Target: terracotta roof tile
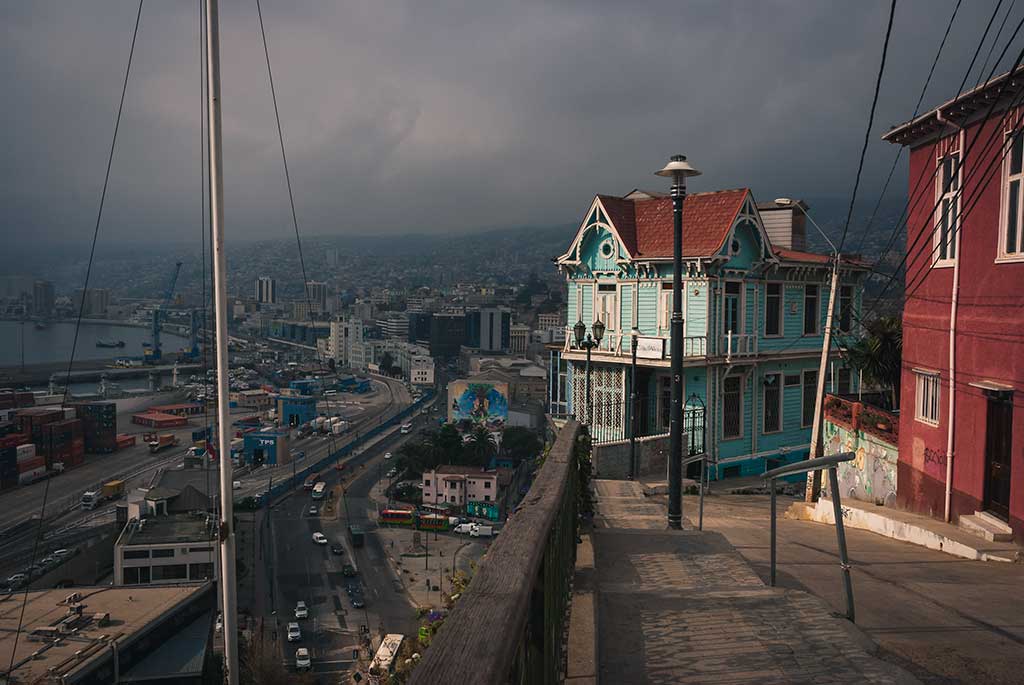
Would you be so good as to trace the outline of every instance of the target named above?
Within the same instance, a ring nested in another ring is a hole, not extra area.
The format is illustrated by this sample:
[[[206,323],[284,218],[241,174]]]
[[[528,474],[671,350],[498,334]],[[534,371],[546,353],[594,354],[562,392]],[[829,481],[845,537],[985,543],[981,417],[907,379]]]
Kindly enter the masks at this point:
[[[631,200],[601,195],[599,197],[622,240],[634,258],[670,258],[673,250],[673,223],[671,198],[660,198]],[[687,195],[683,209],[683,257],[711,256],[720,249],[749,192],[746,188]]]
[[[823,264],[829,263],[832,255],[796,250],[773,246],[773,253],[783,261]],[[841,264],[867,267],[869,264],[859,257],[847,255],[842,256]]]

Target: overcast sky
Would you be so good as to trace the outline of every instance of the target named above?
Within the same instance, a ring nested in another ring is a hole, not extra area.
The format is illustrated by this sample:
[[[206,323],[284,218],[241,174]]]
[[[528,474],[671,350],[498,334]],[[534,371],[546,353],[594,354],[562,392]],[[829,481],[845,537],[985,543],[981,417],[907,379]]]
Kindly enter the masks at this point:
[[[651,174],[674,152],[684,153],[705,175],[691,182],[692,191],[750,186],[758,199],[788,196],[849,196],[864,133],[887,19],[888,1],[829,2],[555,1],[266,1],[263,8],[301,230],[307,235],[472,230],[476,228],[578,221],[592,195],[666,186]],[[0,13],[0,126],[4,142],[0,160],[0,238],[41,241],[91,237],[137,6],[135,2],[36,0],[4,3]],[[145,3],[100,235],[105,239],[198,236],[201,102],[197,0]],[[254,0],[221,2],[226,217],[229,240],[287,236],[292,229]],[[910,116],[954,4],[953,0],[899,0],[862,196],[873,202],[896,149],[878,140],[882,131]],[[965,0],[924,103],[933,106],[954,94],[997,0]],[[1015,8],[1001,43],[1024,11]],[[905,193],[905,170],[894,190]]]

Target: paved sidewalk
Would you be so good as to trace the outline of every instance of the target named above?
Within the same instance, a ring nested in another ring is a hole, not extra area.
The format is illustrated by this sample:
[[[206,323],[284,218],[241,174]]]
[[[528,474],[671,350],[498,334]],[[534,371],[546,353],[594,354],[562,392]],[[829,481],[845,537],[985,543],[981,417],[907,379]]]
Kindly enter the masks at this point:
[[[614,683],[876,683],[912,683],[917,681],[904,671],[873,656],[874,643],[850,622],[833,616],[825,603],[803,591],[766,587],[735,548],[720,533],[664,530],[664,507],[642,495],[642,486],[636,483],[596,481],[597,513],[591,535],[594,553],[593,569],[578,572],[573,608],[585,617],[588,592],[596,605],[597,682]],[[586,641],[573,640],[568,660],[573,663]]]

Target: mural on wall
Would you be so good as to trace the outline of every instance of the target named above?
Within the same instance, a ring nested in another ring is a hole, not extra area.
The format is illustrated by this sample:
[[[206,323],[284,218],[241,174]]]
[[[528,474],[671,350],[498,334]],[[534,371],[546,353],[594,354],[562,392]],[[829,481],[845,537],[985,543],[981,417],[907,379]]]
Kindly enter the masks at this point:
[[[508,419],[508,383],[472,382],[460,380],[452,382],[449,386],[449,422],[456,423],[466,421],[492,429],[502,429]]]
[[[892,507],[896,500],[898,451],[896,445],[890,445],[860,431],[853,431],[825,420],[823,434],[826,455],[852,451],[856,455],[854,460],[840,464],[838,468],[839,485],[842,497],[852,497],[859,500]]]

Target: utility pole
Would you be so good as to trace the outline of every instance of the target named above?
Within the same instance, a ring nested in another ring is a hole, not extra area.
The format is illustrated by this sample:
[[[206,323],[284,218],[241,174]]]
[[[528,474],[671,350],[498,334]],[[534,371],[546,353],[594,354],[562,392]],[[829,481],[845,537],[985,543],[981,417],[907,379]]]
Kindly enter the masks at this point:
[[[831,342],[833,323],[833,314],[839,273],[840,257],[837,251],[834,256],[829,298],[817,382],[816,395],[810,447],[811,458],[818,458],[823,456],[822,424],[823,416],[823,401],[826,371]],[[807,502],[815,502],[820,494],[821,484],[821,470],[816,470],[809,473],[805,498]]]
[[[222,596],[224,625],[223,630],[227,681],[229,685],[239,685],[238,639],[235,558],[235,536],[233,528],[232,469],[229,432],[230,420],[229,397],[226,261],[224,246],[223,172],[222,164],[220,68],[218,0],[206,0],[207,84],[209,147],[208,151],[210,212],[214,260],[213,264],[216,344],[218,433],[219,448],[221,515],[219,532],[222,576],[219,583]]]

